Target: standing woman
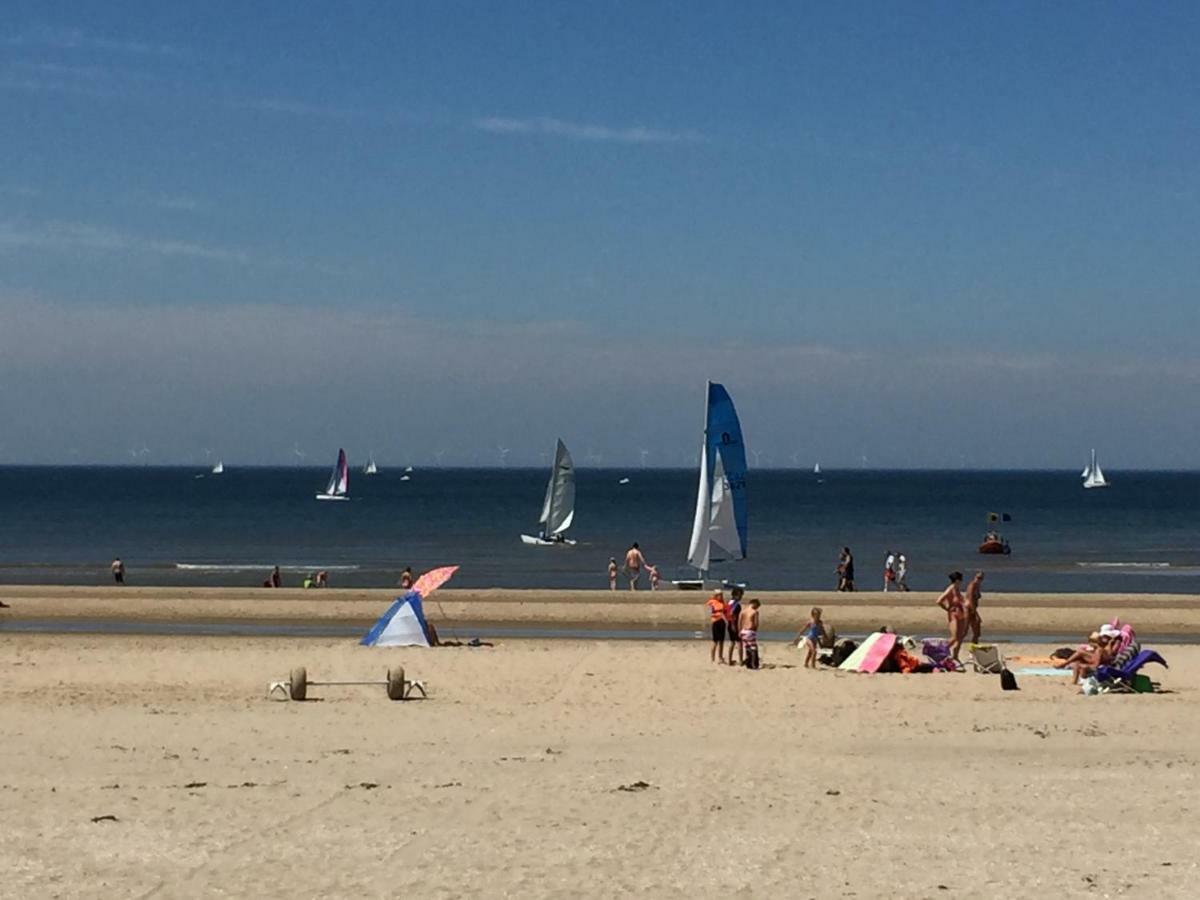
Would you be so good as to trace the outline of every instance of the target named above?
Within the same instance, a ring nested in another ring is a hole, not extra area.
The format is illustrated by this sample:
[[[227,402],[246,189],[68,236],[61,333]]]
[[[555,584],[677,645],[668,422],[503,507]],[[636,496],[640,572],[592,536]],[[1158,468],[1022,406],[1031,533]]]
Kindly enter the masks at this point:
[[[957,661],[965,633],[966,627],[966,610],[964,597],[960,588],[963,578],[963,573],[955,571],[948,575],[950,583],[938,598],[936,604],[946,612],[948,621],[949,643],[949,649],[952,657]]]
[[[978,644],[981,638],[982,622],[978,609],[982,594],[981,585],[985,574],[981,571],[976,571],[972,580],[968,583],[965,593],[965,629],[969,629],[972,634],[972,643]]]

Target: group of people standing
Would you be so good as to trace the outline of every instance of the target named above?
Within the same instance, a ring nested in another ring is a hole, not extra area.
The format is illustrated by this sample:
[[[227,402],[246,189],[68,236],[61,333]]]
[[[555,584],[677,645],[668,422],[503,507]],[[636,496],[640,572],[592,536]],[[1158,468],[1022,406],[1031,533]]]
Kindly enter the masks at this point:
[[[883,589],[885,593],[892,590],[909,591],[907,582],[908,566],[906,555],[889,549],[885,560]],[[856,591],[854,557],[849,547],[843,547],[840,554],[836,571],[838,579],[837,592],[851,592]]]
[[[744,590],[740,587],[733,587],[730,601],[726,601],[722,590],[715,591],[706,603],[712,639],[710,658],[713,663],[734,665],[734,655],[736,650],[739,664],[751,669],[758,669],[760,665],[758,640],[760,600],[753,599],[743,605]],[[727,637],[729,647],[727,660],[724,651]]]
[[[658,590],[660,583],[661,577],[657,567],[647,562],[637,542],[634,542],[626,552],[623,566],[619,566],[615,557],[610,557],[607,572],[610,591],[617,591],[618,576],[623,572],[629,581],[629,590],[636,591],[638,587],[643,571],[648,575],[650,590]]]
[[[935,602],[947,615],[950,654],[957,660],[968,631],[970,631],[972,643],[980,643],[982,629],[982,621],[979,610],[982,593],[981,585],[984,579],[984,572],[976,571],[973,577],[964,590],[961,586],[964,578],[963,573],[955,571],[948,574],[949,584]]]

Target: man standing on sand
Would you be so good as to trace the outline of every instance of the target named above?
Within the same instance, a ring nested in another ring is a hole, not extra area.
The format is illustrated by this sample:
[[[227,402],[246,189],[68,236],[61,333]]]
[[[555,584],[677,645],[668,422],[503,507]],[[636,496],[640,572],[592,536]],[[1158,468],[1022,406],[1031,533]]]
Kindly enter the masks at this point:
[[[896,586],[899,591],[907,592],[909,588],[906,581],[907,573],[907,562],[905,554],[900,554],[898,558],[896,573]]]
[[[741,586],[732,588],[730,603],[728,605],[729,640],[730,644],[728,660],[729,665],[734,665],[734,650],[737,649],[738,665],[745,665],[744,649],[740,639],[740,619],[743,609],[742,601],[744,594],[744,590]]]
[[[641,551],[637,542],[634,542],[627,552],[624,560],[626,573],[629,579],[631,591],[636,591],[642,568],[646,566],[646,561]]]
[[[112,561],[110,568],[116,584],[124,584],[125,568],[123,561],[118,557]]]
[[[895,569],[896,563],[896,556],[895,552],[889,550],[885,562],[883,592],[889,592],[893,583],[896,581],[896,573]]]

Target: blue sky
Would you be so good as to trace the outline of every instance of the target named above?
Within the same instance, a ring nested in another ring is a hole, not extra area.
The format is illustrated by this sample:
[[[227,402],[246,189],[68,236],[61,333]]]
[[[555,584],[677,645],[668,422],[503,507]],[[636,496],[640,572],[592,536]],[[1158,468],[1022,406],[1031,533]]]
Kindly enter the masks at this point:
[[[141,446],[159,463],[197,459],[205,447],[244,462],[283,462],[297,444],[321,459],[340,445],[395,461],[489,463],[507,446],[512,460],[535,463],[559,434],[583,457],[680,465],[693,454],[705,377],[723,380],[739,404],[749,443],[774,464],[1009,466],[1073,466],[1096,443],[1111,467],[1193,467],[1200,365],[1200,116],[1200,10],[1193,4],[492,4],[476,3],[108,4],[16,3],[0,23],[0,291],[1,461],[125,461]]]

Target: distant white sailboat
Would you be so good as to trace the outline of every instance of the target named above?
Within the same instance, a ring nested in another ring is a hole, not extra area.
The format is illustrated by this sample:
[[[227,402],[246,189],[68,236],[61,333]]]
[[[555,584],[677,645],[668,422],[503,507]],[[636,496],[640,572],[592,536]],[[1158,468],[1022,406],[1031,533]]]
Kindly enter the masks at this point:
[[[412,466],[407,466],[404,470],[404,474],[409,474],[413,473],[414,470]]]
[[[339,449],[339,454],[328,484],[325,491],[315,494],[317,500],[333,500],[344,501],[349,500],[348,491],[348,476],[349,472],[344,449]]]
[[[565,538],[565,533],[573,522],[575,507],[575,481],[573,461],[564,443],[559,439],[556,445],[555,459],[548,483],[542,511],[539,521],[542,527],[538,536],[522,534],[521,539],[524,544],[543,546],[558,544],[575,545],[576,541]]]
[[[211,474],[215,475],[219,475],[224,473],[224,468],[222,459],[217,462],[211,469]]]
[[[813,471],[813,474],[817,475],[821,475],[821,469],[819,463],[815,463]]]
[[[698,493],[687,563],[698,571],[699,579],[674,581],[675,586],[684,589],[702,589],[711,564],[724,559],[744,559],[746,555],[747,516],[746,511],[746,459],[740,424],[732,400],[723,385],[708,382],[705,427],[699,466]]]
[[[622,477],[618,482],[619,485],[627,485],[631,483],[631,479],[628,477]]]
[[[1096,459],[1096,450],[1092,449],[1090,463],[1083,484],[1084,489],[1103,488],[1109,485]]]
[[[377,474],[378,469],[372,453],[370,453],[369,456],[368,461],[364,467],[363,474],[368,476]]]

